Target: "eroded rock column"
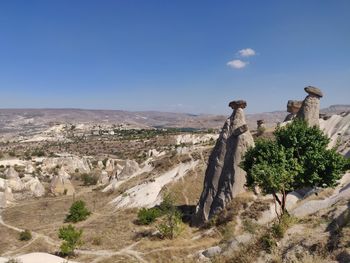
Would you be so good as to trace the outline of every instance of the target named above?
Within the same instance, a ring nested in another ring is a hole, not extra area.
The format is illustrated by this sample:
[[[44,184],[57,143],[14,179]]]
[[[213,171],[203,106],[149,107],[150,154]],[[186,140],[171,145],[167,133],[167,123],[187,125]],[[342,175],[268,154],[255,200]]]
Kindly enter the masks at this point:
[[[226,121],[221,131],[220,135],[210,156],[208,165],[205,176],[203,190],[192,221],[193,225],[199,225],[211,218],[215,214],[224,208],[232,198],[245,191],[244,186],[246,182],[246,174],[244,170],[239,167],[242,158],[248,148],[254,145],[254,141],[246,123],[243,109],[248,105],[244,100],[231,101],[229,105],[233,110],[233,113]]]

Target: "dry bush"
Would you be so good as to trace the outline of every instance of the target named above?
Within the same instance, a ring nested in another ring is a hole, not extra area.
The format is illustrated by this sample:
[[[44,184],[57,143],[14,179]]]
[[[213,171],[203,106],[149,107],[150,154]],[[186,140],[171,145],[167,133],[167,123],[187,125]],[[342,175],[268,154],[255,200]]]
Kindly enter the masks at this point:
[[[254,200],[253,203],[241,214],[242,219],[251,219],[258,220],[264,211],[268,210],[270,207],[271,200],[264,200],[256,199],[258,200]]]

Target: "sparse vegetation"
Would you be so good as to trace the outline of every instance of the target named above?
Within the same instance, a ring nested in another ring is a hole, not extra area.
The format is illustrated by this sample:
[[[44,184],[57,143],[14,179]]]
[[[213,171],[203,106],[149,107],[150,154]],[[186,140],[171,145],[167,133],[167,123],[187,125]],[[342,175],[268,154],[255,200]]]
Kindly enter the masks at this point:
[[[19,259],[13,258],[11,258],[4,263],[21,263],[23,262]]]
[[[65,221],[66,222],[72,222],[74,223],[85,220],[91,213],[86,207],[85,202],[81,200],[77,200],[79,201],[75,201],[70,208],[69,213],[66,218]]]
[[[19,240],[23,241],[27,241],[32,239],[32,235],[30,231],[26,229],[26,230],[20,232],[19,236]]]
[[[76,247],[81,245],[82,243],[81,239],[83,232],[83,230],[77,230],[74,226],[70,225],[66,226],[64,226],[59,229],[59,232],[58,237],[63,240],[63,241],[60,247],[60,251],[62,255],[67,256],[73,255],[76,248]]]
[[[83,173],[81,176],[81,180],[82,180],[84,185],[86,186],[95,185],[97,184],[98,180],[97,176],[91,174]]]
[[[162,213],[162,212],[159,208],[155,207],[153,208],[148,208],[150,209],[145,208],[141,208],[138,212],[137,217],[138,217],[138,221],[137,222],[142,225],[148,225],[154,222],[155,222],[156,218],[158,218]]]

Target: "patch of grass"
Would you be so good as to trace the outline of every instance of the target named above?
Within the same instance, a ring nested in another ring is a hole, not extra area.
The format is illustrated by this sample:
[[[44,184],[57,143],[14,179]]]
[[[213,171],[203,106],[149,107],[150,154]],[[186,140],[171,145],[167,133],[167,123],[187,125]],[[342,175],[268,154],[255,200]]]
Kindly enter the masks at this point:
[[[260,241],[262,249],[266,251],[267,253],[271,253],[273,248],[275,248],[277,246],[277,242],[273,234],[267,232],[267,233],[261,236]]]
[[[96,246],[98,246],[102,245],[102,238],[99,236],[97,236],[92,239],[92,244]]]
[[[256,223],[249,219],[247,219],[242,221],[244,231],[249,233],[254,234],[260,229],[260,225]]]

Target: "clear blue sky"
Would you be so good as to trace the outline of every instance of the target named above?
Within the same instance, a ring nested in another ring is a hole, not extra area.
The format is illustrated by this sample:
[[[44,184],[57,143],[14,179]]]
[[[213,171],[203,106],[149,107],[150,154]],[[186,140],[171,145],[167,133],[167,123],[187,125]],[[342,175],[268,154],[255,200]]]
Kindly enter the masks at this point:
[[[248,103],[247,112],[260,112],[284,109],[288,99],[303,99],[306,94],[302,88],[309,85],[319,86],[325,93],[322,103],[323,107],[333,104],[350,104],[350,0],[249,1],[163,0],[98,0],[42,0],[0,0],[0,108],[46,107],[55,108],[67,107],[136,110],[155,110],[200,113],[229,113],[228,102],[234,99],[246,99]],[[237,51],[249,48],[255,51],[255,55],[245,56]]]

